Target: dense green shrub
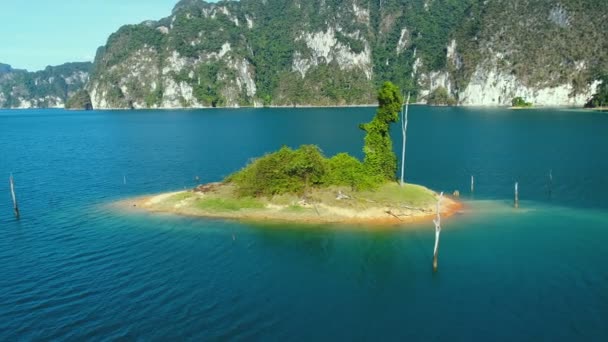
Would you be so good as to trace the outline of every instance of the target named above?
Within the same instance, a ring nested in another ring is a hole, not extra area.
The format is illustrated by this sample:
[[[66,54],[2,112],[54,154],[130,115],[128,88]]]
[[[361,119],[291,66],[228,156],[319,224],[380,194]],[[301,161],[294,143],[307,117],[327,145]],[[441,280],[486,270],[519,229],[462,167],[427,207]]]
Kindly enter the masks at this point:
[[[531,107],[534,105],[530,102],[526,102],[526,101],[524,98],[520,97],[516,97],[511,100],[512,107],[522,108]]]
[[[349,186],[353,190],[362,190],[374,188],[378,185],[377,178],[369,176],[363,164],[356,158],[351,156],[346,153],[341,153],[327,160],[327,172],[323,179],[323,184],[339,186]]]
[[[287,193],[302,193],[311,186],[320,185],[326,170],[326,160],[317,146],[311,145],[305,145],[296,150],[286,147],[257,159],[240,171],[228,177],[227,181],[237,184],[239,196],[269,196]]]
[[[451,96],[449,94],[446,88],[440,86],[434,90],[428,95],[427,100],[427,104],[432,105],[445,105],[452,106],[457,104],[457,101]]]

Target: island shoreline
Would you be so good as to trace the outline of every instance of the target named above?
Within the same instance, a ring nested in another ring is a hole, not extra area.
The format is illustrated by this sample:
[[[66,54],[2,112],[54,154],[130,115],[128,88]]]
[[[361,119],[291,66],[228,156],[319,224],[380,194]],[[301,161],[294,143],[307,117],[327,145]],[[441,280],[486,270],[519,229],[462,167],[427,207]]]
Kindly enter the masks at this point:
[[[339,225],[384,227],[399,226],[408,226],[419,223],[431,222],[436,216],[436,210],[428,208],[424,210],[418,208],[408,211],[407,215],[399,216],[390,212],[389,206],[383,205],[371,206],[364,212],[335,207],[318,202],[315,209],[306,214],[299,213],[295,214],[282,211],[286,208],[269,203],[264,209],[229,211],[198,210],[188,206],[181,206],[179,202],[171,206],[167,206],[164,202],[173,197],[185,194],[192,193],[192,189],[179,191],[155,194],[123,199],[112,203],[112,207],[132,213],[154,213],[206,219],[212,219],[233,220],[243,222],[279,224],[283,223],[303,225]],[[454,216],[462,212],[465,204],[453,198],[444,196],[440,211],[443,218]]]

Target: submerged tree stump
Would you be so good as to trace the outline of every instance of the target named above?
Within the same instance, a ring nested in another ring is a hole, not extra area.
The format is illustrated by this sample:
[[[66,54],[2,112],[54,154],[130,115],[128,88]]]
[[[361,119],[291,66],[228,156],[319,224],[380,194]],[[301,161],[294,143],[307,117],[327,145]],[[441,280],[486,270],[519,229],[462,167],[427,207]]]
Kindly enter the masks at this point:
[[[518,186],[518,182],[516,182],[514,192],[515,190],[514,199],[514,206],[515,208],[519,208],[519,203]]]
[[[441,229],[441,224],[440,205],[443,198],[443,192],[442,192],[439,197],[437,202],[436,213],[437,211],[437,216],[433,221],[435,225],[435,241],[433,257],[433,271],[437,273],[438,267],[438,251]]]
[[[14,181],[13,176],[11,173],[9,180],[10,184],[10,188],[13,202],[14,214],[17,219],[20,217],[20,213],[16,196],[14,188]]]

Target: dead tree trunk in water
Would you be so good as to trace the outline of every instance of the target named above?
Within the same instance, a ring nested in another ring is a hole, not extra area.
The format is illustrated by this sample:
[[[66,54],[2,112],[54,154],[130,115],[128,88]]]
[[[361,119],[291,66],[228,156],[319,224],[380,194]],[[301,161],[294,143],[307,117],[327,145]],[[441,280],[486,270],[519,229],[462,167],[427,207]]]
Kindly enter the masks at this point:
[[[519,204],[518,187],[518,182],[515,183],[514,206],[515,208],[519,208]]]
[[[438,251],[439,243],[441,228],[441,223],[440,208],[441,202],[443,198],[443,192],[442,192],[439,197],[437,203],[437,216],[433,221],[435,225],[435,240],[433,260],[433,271],[437,273],[438,265]]]
[[[20,214],[15,192],[14,187],[14,182],[12,174],[11,173],[9,180],[10,184],[10,188],[13,202],[14,212],[16,218],[18,219],[20,216]]]
[[[552,195],[553,178],[552,171],[552,168],[549,172],[549,183],[548,190],[550,199]]]
[[[471,175],[471,193],[474,193],[474,177],[475,176]]]
[[[407,131],[408,119],[408,114],[410,97],[411,93],[408,93],[407,99],[405,105],[405,110],[402,109],[403,114],[402,121],[402,130],[403,138],[402,153],[401,170],[401,174],[400,183],[402,187],[404,184],[405,156],[406,144]]]

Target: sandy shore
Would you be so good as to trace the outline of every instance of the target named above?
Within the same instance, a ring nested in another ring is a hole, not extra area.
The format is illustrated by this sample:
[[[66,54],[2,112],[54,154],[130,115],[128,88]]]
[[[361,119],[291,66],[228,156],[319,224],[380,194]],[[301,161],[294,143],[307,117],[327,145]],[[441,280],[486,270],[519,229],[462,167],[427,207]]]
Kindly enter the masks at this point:
[[[402,202],[380,203],[363,198],[352,198],[339,201],[335,200],[308,202],[301,201],[297,203],[275,203],[271,201],[264,202],[258,207],[232,208],[227,209],[201,205],[210,200],[218,200],[217,194],[189,190],[128,199],[114,204],[122,209],[141,211],[165,213],[188,216],[214,218],[233,219],[247,221],[267,221],[319,224],[327,223],[344,224],[387,225],[400,225],[409,223],[430,222],[436,215],[436,201],[420,204],[413,206]],[[463,206],[460,202],[448,197],[444,197],[440,210],[443,217],[449,217],[462,210]],[[431,192],[436,197],[436,194]]]

